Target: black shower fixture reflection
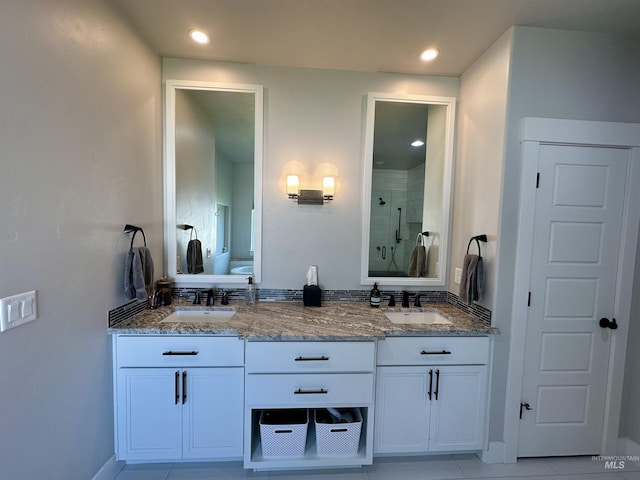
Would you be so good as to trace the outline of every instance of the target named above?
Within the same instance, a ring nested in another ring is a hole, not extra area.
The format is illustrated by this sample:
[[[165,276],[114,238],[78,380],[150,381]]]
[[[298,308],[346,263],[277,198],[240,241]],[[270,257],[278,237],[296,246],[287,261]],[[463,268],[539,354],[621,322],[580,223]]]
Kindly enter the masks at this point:
[[[386,203],[381,196],[380,198],[379,196],[379,205],[385,205]]]

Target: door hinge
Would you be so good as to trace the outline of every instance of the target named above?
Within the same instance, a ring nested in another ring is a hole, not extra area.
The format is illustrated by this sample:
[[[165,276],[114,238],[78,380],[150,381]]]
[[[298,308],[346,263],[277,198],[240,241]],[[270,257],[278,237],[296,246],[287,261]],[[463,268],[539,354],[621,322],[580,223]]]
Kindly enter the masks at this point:
[[[539,188],[540,177],[540,173],[538,172],[537,171],[536,180],[536,188]]]
[[[531,292],[528,292],[528,296],[527,305],[528,307],[531,306]]]

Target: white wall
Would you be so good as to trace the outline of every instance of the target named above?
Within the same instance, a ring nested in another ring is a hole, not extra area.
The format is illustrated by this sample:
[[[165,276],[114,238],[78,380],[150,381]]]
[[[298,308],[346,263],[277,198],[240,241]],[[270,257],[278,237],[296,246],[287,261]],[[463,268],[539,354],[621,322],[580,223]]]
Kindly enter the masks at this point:
[[[215,224],[216,198],[214,186],[216,182],[215,130],[212,120],[192,95],[190,90],[176,89],[175,97],[176,123],[180,127],[176,129],[175,143],[176,153],[176,217],[178,224],[186,224],[194,226],[195,230],[177,230],[177,254],[180,258],[181,272],[188,273],[187,249],[190,239],[197,237],[201,243],[204,273],[212,275],[214,270],[215,232]],[[209,248],[212,253],[209,257],[206,252]],[[159,271],[162,265],[158,265]]]
[[[632,316],[630,320],[630,325],[628,341],[627,356],[625,372],[625,385],[623,393],[623,398],[622,413],[620,421],[620,436],[629,438],[637,444],[640,444],[640,403],[640,362],[640,350],[638,347],[640,344],[640,261],[636,261],[635,276],[633,286],[633,290],[636,294],[632,302]],[[635,258],[640,259],[640,242]]]
[[[38,291],[38,320],[0,334],[0,477],[7,479],[88,480],[113,454],[113,429],[110,340],[107,334],[107,310],[126,302],[123,291],[124,261],[130,238],[122,233],[125,222],[143,226],[157,266],[162,266],[162,212],[160,63],[105,1],[57,0],[2,1],[0,20],[0,261],[0,297],[34,289]]]
[[[326,288],[339,289],[360,289],[360,267],[363,157],[363,139],[366,97],[367,92],[409,93],[457,97],[459,80],[451,77],[434,77],[264,66],[172,59],[163,59],[163,79],[186,79],[263,85],[265,97],[265,133],[263,191],[263,272],[261,288],[302,288],[309,265],[318,265],[320,284]],[[336,193],[334,201],[323,206],[301,206],[286,198],[285,178],[288,173],[298,173],[302,188],[321,189],[322,176],[333,173],[336,177]]]
[[[470,236],[486,233],[489,241],[481,244],[486,276],[484,298],[477,302],[489,309],[493,309],[496,295],[495,277],[498,265],[497,246],[502,240],[498,234],[503,173],[503,165],[510,59],[514,31],[509,30],[461,76],[460,107],[458,114],[457,142],[451,258],[449,290],[457,294],[460,286],[454,282],[454,268],[461,268]],[[494,316],[491,323],[501,329],[502,334],[494,338],[495,356],[490,408],[490,440],[502,438],[502,423],[494,424],[494,418],[501,419],[504,411],[504,388],[507,366],[503,356],[508,353],[508,331],[509,317]],[[470,252],[477,253],[475,244],[470,247]]]

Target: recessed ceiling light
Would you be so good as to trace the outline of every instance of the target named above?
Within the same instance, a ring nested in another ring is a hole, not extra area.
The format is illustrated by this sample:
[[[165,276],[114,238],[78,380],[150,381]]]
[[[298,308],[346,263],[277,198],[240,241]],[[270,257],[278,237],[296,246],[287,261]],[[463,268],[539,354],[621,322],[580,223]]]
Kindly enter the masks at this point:
[[[416,140],[411,143],[411,146],[415,147],[419,147],[424,145],[425,143],[424,141],[420,140]]]
[[[209,38],[207,34],[199,30],[191,30],[190,29],[189,34],[193,41],[194,41],[201,44],[205,44],[209,43]]]
[[[435,59],[439,54],[439,50],[434,48],[430,48],[422,52],[421,57],[420,55],[421,60],[426,61],[431,61]]]

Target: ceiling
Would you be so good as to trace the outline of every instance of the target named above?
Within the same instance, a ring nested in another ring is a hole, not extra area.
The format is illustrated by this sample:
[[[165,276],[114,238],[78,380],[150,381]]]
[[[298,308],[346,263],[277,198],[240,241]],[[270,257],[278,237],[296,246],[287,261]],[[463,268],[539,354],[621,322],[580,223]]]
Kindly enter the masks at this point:
[[[459,76],[494,42],[511,26],[518,25],[573,30],[603,32],[640,36],[640,0],[111,0],[160,56],[252,63],[266,65]],[[205,46],[192,43],[187,34],[193,27],[209,33],[211,41]],[[427,47],[437,47],[442,54],[432,63],[421,62],[418,57]]]

